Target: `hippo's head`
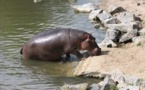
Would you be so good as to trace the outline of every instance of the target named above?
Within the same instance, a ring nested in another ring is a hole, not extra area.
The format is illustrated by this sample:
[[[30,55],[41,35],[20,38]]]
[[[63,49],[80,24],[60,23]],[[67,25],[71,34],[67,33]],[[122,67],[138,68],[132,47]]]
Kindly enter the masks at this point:
[[[86,34],[84,39],[82,40],[81,45],[81,49],[84,50],[88,50],[90,53],[91,51],[91,53],[93,56],[98,55],[102,54],[101,53],[101,47],[100,49],[96,42],[94,37],[90,34]]]

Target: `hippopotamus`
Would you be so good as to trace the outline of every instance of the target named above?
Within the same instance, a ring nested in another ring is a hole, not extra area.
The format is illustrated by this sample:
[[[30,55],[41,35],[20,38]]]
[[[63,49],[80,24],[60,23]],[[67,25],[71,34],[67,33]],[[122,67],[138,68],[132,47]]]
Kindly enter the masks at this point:
[[[74,54],[75,55],[79,58],[81,58],[84,56],[78,51],[81,50],[86,50],[91,53],[92,56],[99,55],[101,54],[101,49],[97,44],[94,37],[90,34],[86,32],[85,31],[68,28],[53,28],[55,29],[50,29],[43,32],[39,33],[38,34],[34,36],[23,45],[20,52],[22,54],[22,58],[32,60],[46,60],[53,61],[60,60],[64,54],[68,60],[70,58],[70,54]]]

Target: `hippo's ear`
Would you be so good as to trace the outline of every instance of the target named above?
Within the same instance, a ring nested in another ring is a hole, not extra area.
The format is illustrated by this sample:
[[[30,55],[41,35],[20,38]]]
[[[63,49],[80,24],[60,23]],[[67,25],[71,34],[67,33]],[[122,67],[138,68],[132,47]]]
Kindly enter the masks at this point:
[[[87,35],[86,38],[85,42],[86,41],[90,41],[91,39],[91,35]]]
[[[91,34],[87,34],[89,35],[86,35],[86,41],[88,41],[95,40],[95,39]]]

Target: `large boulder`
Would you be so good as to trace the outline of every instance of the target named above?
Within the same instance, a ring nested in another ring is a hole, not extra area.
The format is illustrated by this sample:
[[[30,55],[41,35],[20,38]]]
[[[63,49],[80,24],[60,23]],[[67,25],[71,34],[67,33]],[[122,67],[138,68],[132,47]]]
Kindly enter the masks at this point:
[[[105,20],[111,18],[112,17],[111,14],[101,9],[96,10],[92,11],[89,15],[89,19],[92,20],[104,22]]]
[[[97,16],[97,15],[103,11],[102,9],[97,9],[99,10],[95,10],[91,11],[88,18],[90,19],[88,20],[94,21],[98,21],[96,22],[100,21]]]
[[[110,75],[111,75],[111,79],[112,79],[116,82],[120,84],[126,83],[125,82],[125,80],[123,72],[121,72],[121,71],[117,69],[117,70],[112,71]]]
[[[73,8],[75,12],[84,12],[88,13],[92,11],[93,10],[100,8],[94,4],[90,3],[85,3],[87,4],[79,5],[75,5],[71,7]]]
[[[106,24],[120,24],[120,22],[117,18],[114,17],[104,20],[103,24],[104,22],[104,26],[106,26]]]
[[[118,42],[120,37],[121,33],[119,30],[109,29],[108,29],[106,33],[105,39],[99,44],[99,46],[104,47],[117,47],[116,41],[117,42]]]
[[[117,18],[120,22],[121,20],[121,23],[130,23],[135,21],[135,15],[129,12],[124,12],[120,13],[117,17]]]
[[[108,27],[110,29],[116,29],[122,32],[129,32],[133,30],[138,28],[138,23],[136,23],[132,22],[134,23],[130,23],[126,24],[124,23],[118,24],[107,24],[106,27]]]
[[[123,7],[115,5],[110,5],[108,8],[108,12],[109,12],[113,15],[117,13],[119,13],[125,11],[126,11]]]
[[[113,41],[114,42],[118,42],[121,34],[122,33],[118,30],[112,29],[108,29],[106,33],[105,39],[109,39]]]
[[[110,76],[106,76],[103,82],[103,85],[102,85],[100,90],[111,90],[111,89],[116,87],[116,82],[113,81],[115,80],[112,80]]]
[[[124,43],[130,41],[131,41],[132,38],[137,36],[137,29],[135,29],[133,30],[128,32],[121,36],[120,40],[119,41],[120,43]]]

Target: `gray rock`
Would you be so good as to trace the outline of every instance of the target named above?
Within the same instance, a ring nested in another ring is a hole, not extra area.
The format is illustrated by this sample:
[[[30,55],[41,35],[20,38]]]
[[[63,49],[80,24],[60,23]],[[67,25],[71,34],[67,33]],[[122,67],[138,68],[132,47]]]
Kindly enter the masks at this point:
[[[92,84],[90,87],[92,88],[89,90],[100,90],[100,88],[98,84]]]
[[[125,11],[125,9],[119,6],[114,5],[110,5],[108,8],[108,12],[110,12],[113,16],[113,14],[118,13]]]
[[[108,39],[104,39],[100,44],[97,44],[101,47],[108,47],[112,48],[113,47],[117,47],[117,44],[112,41],[113,40]]]
[[[118,42],[119,38],[120,38],[121,32],[119,30],[109,29],[108,29],[106,33],[105,39],[110,40],[112,40],[114,42]]]
[[[139,86],[129,86],[131,85],[118,89],[121,90],[140,90]]]
[[[117,18],[120,22],[121,20],[121,23],[130,23],[135,21],[135,15],[129,12],[124,12],[120,13],[117,17]]]
[[[117,47],[117,44],[114,42],[118,42],[121,34],[121,32],[117,30],[109,29],[108,29],[106,33],[105,39],[99,44],[101,47]]]
[[[89,20],[93,21],[97,21],[97,15],[103,11],[102,9],[97,9],[99,10],[95,10],[91,11],[88,18],[89,18]]]
[[[125,81],[124,75],[120,70],[116,70],[111,73],[111,78],[116,82],[118,82],[118,84],[122,84],[126,82]]]
[[[138,37],[133,37],[132,40],[135,45],[139,46],[144,45],[145,41],[145,38],[142,36],[136,36]]]
[[[136,23],[132,23],[126,24],[123,23],[119,24],[106,24],[106,28],[107,27],[110,29],[116,29],[122,32],[126,32],[131,31],[137,28],[138,24]]]
[[[142,81],[143,80],[137,77],[128,75],[124,75],[125,81],[126,84],[136,86],[140,86]]]
[[[126,33],[123,35],[121,37],[119,41],[120,43],[124,43],[132,39],[132,38],[137,36],[137,30],[135,29],[131,31]]]
[[[88,86],[88,84],[86,83],[81,83],[83,84],[71,85],[67,85],[67,84],[62,86],[61,88],[60,86],[60,90],[87,90]]]
[[[139,34],[144,36],[145,34],[145,28],[142,28],[139,32]]]
[[[79,5],[75,5],[71,7],[73,8],[75,12],[84,12],[88,13],[92,11],[93,10],[100,8],[99,7],[91,3],[85,3],[87,4]]]
[[[107,19],[111,18],[112,17],[110,13],[108,13],[105,11],[101,9],[97,9],[99,10],[93,10],[89,15],[89,20],[99,21],[103,22]]]
[[[112,17],[113,18],[106,19],[103,23],[105,24],[103,25],[110,24],[119,24],[121,22],[116,18]]]
[[[111,87],[116,87],[116,83],[112,80],[110,76],[106,76],[106,77],[103,82],[103,84],[100,90],[110,90]]]
[[[96,16],[101,20],[99,21],[103,22],[108,19],[112,17],[111,14],[103,10],[104,11],[102,11]]]

